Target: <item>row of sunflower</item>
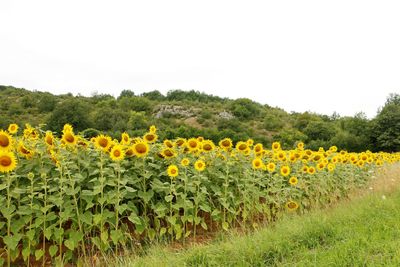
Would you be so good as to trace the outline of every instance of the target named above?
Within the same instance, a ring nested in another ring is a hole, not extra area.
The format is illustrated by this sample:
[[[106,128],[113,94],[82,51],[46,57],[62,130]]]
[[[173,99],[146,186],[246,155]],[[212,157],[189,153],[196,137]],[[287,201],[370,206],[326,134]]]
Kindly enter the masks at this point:
[[[228,229],[232,227],[250,225],[257,228],[260,223],[276,220],[285,210],[301,212],[312,207],[325,205],[344,197],[353,189],[365,185],[373,172],[381,165],[394,163],[400,161],[400,154],[337,151],[336,147],[314,151],[306,149],[300,141],[293,150],[283,150],[277,141],[268,149],[250,140],[238,142],[235,146],[228,137],[216,144],[201,137],[195,138],[158,141],[157,130],[153,125],[143,137],[131,137],[124,132],[119,141],[103,134],[88,140],[74,133],[72,125],[66,124],[59,139],[53,133],[26,125],[20,136],[17,124],[11,124],[7,130],[0,130],[0,225],[1,243],[9,264],[18,259],[29,265],[33,261],[47,262],[49,255],[53,261],[68,262],[78,255],[86,256],[94,251],[118,250],[143,240],[166,239],[183,239],[201,234],[208,230]]]

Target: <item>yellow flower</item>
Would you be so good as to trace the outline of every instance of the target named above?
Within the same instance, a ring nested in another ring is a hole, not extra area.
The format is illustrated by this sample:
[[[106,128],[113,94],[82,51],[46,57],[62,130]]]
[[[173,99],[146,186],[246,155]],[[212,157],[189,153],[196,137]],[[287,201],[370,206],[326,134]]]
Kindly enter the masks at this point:
[[[170,140],[167,139],[163,141],[164,146],[168,147],[169,148],[173,148],[175,146],[174,142],[173,142]]]
[[[329,163],[327,167],[330,172],[333,172],[335,168],[335,164],[331,163]]]
[[[105,151],[103,152],[108,152],[112,144],[112,142],[111,137],[101,134],[95,138],[95,147],[99,149]]]
[[[168,148],[164,148],[161,153],[161,154],[163,157],[168,159],[171,158],[175,157],[176,155],[175,151],[173,149],[166,147]]]
[[[170,165],[169,167],[168,165],[167,173],[169,177],[173,178],[177,176],[178,176],[179,172],[179,170],[177,166],[175,165]]]
[[[147,133],[143,136],[143,138],[144,140],[149,143],[154,143],[156,142],[158,138],[157,134],[154,133],[156,132],[152,133],[154,132],[149,132]]]
[[[304,143],[302,142],[298,142],[297,145],[297,149],[299,150],[303,150],[304,148]]]
[[[125,154],[127,157],[131,157],[135,155],[134,151],[133,146],[131,146],[127,148],[125,152]]]
[[[17,163],[16,158],[13,152],[5,151],[0,151],[0,172],[6,173],[7,172],[13,171],[16,167]]]
[[[222,149],[227,150],[231,149],[233,145],[232,140],[229,138],[225,138],[221,140],[220,139],[219,145]]]
[[[267,168],[268,172],[272,173],[273,172],[274,172],[276,167],[275,163],[271,162],[267,164]]]
[[[149,129],[149,132],[155,134],[157,130],[156,126],[152,125],[151,125]]]
[[[29,148],[26,147],[22,141],[20,141],[17,147],[17,150],[19,154],[23,156],[27,159],[31,159],[33,157],[34,153],[34,151],[29,149]]]
[[[246,152],[248,149],[248,144],[246,142],[240,141],[236,144],[236,149],[242,153],[246,153]]]
[[[199,171],[203,171],[205,169],[206,165],[204,161],[202,160],[197,160],[194,165],[196,170]]]
[[[323,170],[325,167],[325,163],[323,162],[319,162],[317,165],[317,169],[319,170]]]
[[[201,147],[202,151],[207,152],[208,152],[212,151],[215,147],[214,143],[210,140],[206,140],[201,143]]]
[[[62,142],[67,145],[72,146],[77,144],[77,138],[72,131],[65,131],[62,136]]]
[[[308,166],[304,165],[302,168],[302,172],[304,173],[308,173]]]
[[[189,159],[187,158],[183,158],[181,161],[181,165],[185,167],[189,165],[190,163]]]
[[[272,150],[276,151],[281,149],[281,146],[279,142],[273,142],[272,146]]]
[[[72,125],[68,124],[65,124],[63,127],[63,128],[62,132],[64,133],[68,132],[72,132],[73,130],[73,129]]]
[[[281,175],[286,176],[288,176],[289,175],[291,171],[289,166],[285,165],[286,166],[282,166],[280,170]]]
[[[258,154],[262,153],[263,149],[263,145],[261,143],[257,143],[254,147],[254,151],[257,155]]]
[[[263,168],[263,164],[261,159],[259,158],[255,158],[254,160],[253,158],[252,165],[253,169],[261,169]]]
[[[0,131],[0,151],[8,151],[12,150],[13,146],[13,141],[14,143],[12,136],[5,131],[1,130]]]
[[[54,144],[54,137],[52,132],[50,131],[46,131],[45,138],[45,143],[49,146],[53,146]]]
[[[18,132],[18,128],[19,128],[17,124],[10,124],[8,128],[8,132],[11,134],[14,134]]]
[[[186,145],[186,139],[182,138],[177,138],[179,139],[176,139],[175,143],[178,147],[182,147]]]
[[[143,141],[139,141],[132,146],[132,147],[134,154],[138,157],[143,157],[147,155],[149,151],[149,145],[145,142]]]
[[[126,145],[130,144],[130,138],[128,133],[125,132],[121,134],[121,144]]]
[[[289,211],[293,211],[297,209],[299,206],[296,202],[292,201],[288,201],[285,206],[286,206],[286,207]]]
[[[297,177],[293,176],[289,179],[289,181],[290,185],[295,186],[298,182],[298,181]]]
[[[249,147],[253,146],[254,142],[254,140],[252,139],[248,139],[246,142]]]
[[[311,166],[311,167],[308,168],[308,173],[311,174],[315,174],[316,170],[315,168]]]
[[[114,161],[119,161],[124,159],[125,157],[125,151],[124,153],[122,145],[116,145],[112,147],[110,154],[111,159]]]
[[[191,151],[195,151],[199,149],[200,148],[200,144],[198,140],[196,139],[198,138],[191,138],[187,141],[186,145],[190,152]]]

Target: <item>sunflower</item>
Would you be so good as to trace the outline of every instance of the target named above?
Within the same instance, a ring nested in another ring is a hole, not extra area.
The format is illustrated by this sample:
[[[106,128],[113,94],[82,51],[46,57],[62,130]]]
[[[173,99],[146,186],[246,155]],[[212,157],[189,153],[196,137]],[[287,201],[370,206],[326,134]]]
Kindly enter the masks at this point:
[[[134,154],[138,157],[143,157],[147,155],[149,151],[149,147],[148,143],[143,141],[138,141],[140,142],[135,143],[132,147]]]
[[[297,177],[293,176],[289,179],[289,181],[290,185],[295,186],[298,182],[298,181]]]
[[[74,135],[73,131],[65,131],[62,136],[62,142],[67,145],[72,146],[77,144],[77,142],[78,138]]]
[[[23,156],[27,159],[31,159],[33,157],[34,153],[34,151],[29,149],[29,148],[26,147],[22,141],[21,140],[18,144],[17,149],[18,153],[22,156]]]
[[[165,139],[163,142],[164,146],[166,146],[168,148],[173,148],[175,146],[174,142],[170,141],[172,140]]]
[[[150,134],[151,133],[154,133],[155,134],[157,130],[156,126],[152,125],[151,125],[149,129]]]
[[[187,141],[186,145],[190,152],[191,151],[195,151],[200,148],[200,144],[198,140],[196,139],[198,138],[191,138]]]
[[[204,170],[206,166],[205,162],[202,160],[197,160],[194,165],[196,170],[200,172]]]
[[[236,149],[241,152],[244,153],[249,149],[247,148],[249,148],[247,143],[242,141],[239,141],[236,145]]]
[[[298,209],[299,205],[294,201],[291,200],[287,202],[285,206],[286,206],[286,207],[289,211],[293,211],[297,209]]]
[[[326,166],[324,162],[319,162],[317,165],[317,169],[319,170],[323,170],[325,167]]]
[[[308,173],[308,166],[304,165],[302,168],[302,172],[304,173]]]
[[[50,131],[46,131],[45,138],[45,143],[49,146],[53,146],[54,144],[54,137],[52,132]]]
[[[8,132],[11,134],[16,134],[18,132],[18,128],[19,128],[17,124],[10,124],[8,128]]]
[[[277,158],[281,161],[286,161],[286,156],[285,152],[281,151],[279,151],[277,155]]]
[[[206,140],[201,143],[201,147],[202,151],[206,152],[210,152],[210,151],[214,150],[215,146],[213,142],[210,140]]]
[[[308,168],[308,174],[315,174],[316,170],[315,168],[311,166],[311,167]]]
[[[233,145],[232,140],[229,138],[225,138],[221,140],[220,139],[219,145],[222,149],[227,150],[231,149]]]
[[[200,142],[200,143],[204,141],[204,137],[200,136],[198,137],[197,138],[198,142]]]
[[[110,152],[110,156],[113,161],[120,161],[124,159],[125,157],[125,153],[122,145],[117,145],[113,146]]]
[[[99,149],[105,151],[103,152],[108,152],[112,144],[112,142],[111,137],[101,134],[95,138],[95,147]]]
[[[134,151],[132,146],[130,146],[126,149],[125,154],[127,157],[131,157],[135,155]]]
[[[125,132],[121,134],[121,144],[126,145],[130,144],[130,138],[128,133],[126,132]]]
[[[289,166],[285,165],[286,166],[282,166],[280,169],[280,172],[282,176],[287,176],[289,175],[291,171]]]
[[[261,159],[259,158],[255,158],[254,160],[253,158],[252,165],[253,169],[261,169],[263,168],[263,164]]]
[[[253,149],[256,154],[261,154],[263,150],[263,145],[261,143],[257,143],[254,147]]]
[[[276,151],[281,149],[281,146],[279,142],[273,142],[272,146],[272,150]]]
[[[186,139],[182,138],[177,138],[175,142],[175,143],[178,147],[182,147],[185,146],[186,142]]]
[[[169,167],[168,165],[167,172],[168,176],[172,178],[176,177],[177,175],[178,177],[179,171],[179,170],[177,166],[175,165],[170,165]]]
[[[68,132],[72,132],[73,130],[73,126],[67,123],[67,124],[64,125],[63,128],[62,132],[64,133]]]
[[[275,171],[276,167],[275,163],[271,162],[269,163],[268,163],[266,167],[267,167],[268,172],[272,173],[273,172]]]
[[[188,166],[190,164],[190,160],[187,158],[183,158],[181,161],[181,165],[184,167]]]
[[[249,147],[252,147],[254,143],[254,140],[252,139],[248,139],[246,142]]]
[[[356,163],[357,166],[362,167],[364,166],[365,162],[362,160],[358,160]]]
[[[0,151],[0,172],[6,173],[7,172],[13,171],[16,167],[17,163],[16,158],[13,152],[5,151]]]
[[[335,164],[331,163],[330,162],[327,166],[327,169],[331,172],[333,172],[335,168]]]
[[[299,150],[303,150],[304,148],[304,143],[302,142],[298,142],[297,145],[297,149]]]
[[[0,151],[8,151],[12,150],[13,146],[13,140],[12,136],[5,131],[1,130],[0,131]]]
[[[161,154],[163,157],[169,159],[167,158],[172,158],[176,156],[176,152],[172,149],[167,147],[168,148],[164,148],[161,152]]]
[[[157,141],[158,137],[156,133],[154,132],[155,133],[151,132],[147,132],[149,133],[146,133],[143,137],[144,140],[149,143],[155,143]]]

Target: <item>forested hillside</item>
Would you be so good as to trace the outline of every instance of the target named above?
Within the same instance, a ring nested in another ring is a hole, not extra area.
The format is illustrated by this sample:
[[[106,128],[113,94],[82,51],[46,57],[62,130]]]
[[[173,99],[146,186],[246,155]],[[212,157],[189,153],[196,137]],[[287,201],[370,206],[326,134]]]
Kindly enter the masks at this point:
[[[158,91],[149,92],[138,95],[132,90],[123,90],[117,98],[104,94],[97,94],[90,97],[76,96],[71,94],[55,95],[46,92],[32,91],[10,86],[0,86],[0,128],[6,129],[10,123],[16,123],[22,128],[26,123],[59,133],[65,123],[70,123],[87,137],[95,136],[101,132],[119,139],[122,133],[126,131],[133,136],[143,135],[151,124],[158,125],[160,139],[182,137],[203,136],[216,142],[225,137],[230,137],[233,141],[244,140],[250,138],[269,146],[274,139],[280,141],[284,148],[290,148],[299,140],[304,141],[309,148],[314,149],[336,145],[340,149],[359,152],[368,149],[374,151],[400,151],[400,94],[391,94],[374,119],[370,120],[361,112],[352,117],[341,117],[336,114],[329,116],[307,112],[303,113],[289,113],[279,108],[261,104],[244,98],[234,100],[210,95],[195,91],[171,90],[165,96]]]

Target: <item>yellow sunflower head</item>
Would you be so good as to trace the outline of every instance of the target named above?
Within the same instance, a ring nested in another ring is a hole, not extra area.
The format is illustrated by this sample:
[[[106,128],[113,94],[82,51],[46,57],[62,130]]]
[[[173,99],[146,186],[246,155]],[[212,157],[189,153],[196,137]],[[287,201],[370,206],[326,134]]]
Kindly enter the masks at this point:
[[[183,158],[181,161],[181,165],[184,167],[186,167],[190,164],[190,160],[187,158]]]
[[[298,182],[298,181],[297,177],[293,176],[289,179],[289,181],[290,185],[295,186]]]
[[[155,134],[157,130],[156,126],[152,125],[151,125],[149,129],[150,134],[151,133],[154,133]]]
[[[246,142],[249,147],[252,147],[254,143],[254,140],[252,139],[248,139]]]
[[[231,139],[229,138],[225,138],[221,140],[220,139],[219,145],[222,149],[226,150],[230,150],[232,148],[233,144]]]
[[[174,177],[178,176],[179,172],[179,170],[177,166],[175,165],[170,165],[169,167],[168,165],[167,172],[167,173],[170,178],[174,178]]]
[[[9,151],[13,149],[13,144],[14,142],[12,136],[5,131],[1,130],[0,131],[0,151]]]
[[[157,134],[152,132],[150,132],[146,133],[143,137],[144,141],[148,142],[149,143],[154,143],[156,142],[158,138]]]
[[[22,142],[24,141],[21,141],[18,143],[17,150],[19,154],[27,159],[31,159],[32,158],[34,154],[34,150],[32,150],[26,147],[24,143]]]
[[[236,145],[236,149],[242,153],[246,153],[246,152],[248,149],[249,148],[247,143],[242,141],[239,141]]]
[[[262,153],[263,149],[263,145],[261,143],[257,143],[254,147],[254,149],[253,149],[256,154],[258,154]]]
[[[161,155],[165,158],[170,159],[168,158],[172,158],[176,156],[176,152],[171,148],[167,148],[169,147],[165,148],[161,151]]]
[[[186,145],[190,152],[195,151],[197,151],[199,149],[200,145],[199,140],[198,142],[197,138],[191,138],[187,141]]]
[[[120,161],[124,159],[125,157],[125,153],[122,145],[117,145],[113,146],[110,152],[110,156],[113,161]]]
[[[206,165],[204,161],[202,160],[197,160],[194,165],[195,169],[200,172],[205,170]]]
[[[262,169],[263,167],[263,163],[261,159],[259,158],[255,158],[254,160],[253,158],[252,165],[253,169]]]
[[[286,206],[286,208],[290,211],[296,211],[294,210],[298,209],[299,205],[294,201],[291,200],[287,202],[285,206]]]
[[[297,149],[299,150],[303,150],[304,148],[304,143],[302,142],[298,142],[297,145]]]
[[[112,140],[110,136],[108,136],[101,134],[95,138],[95,147],[99,149],[104,151],[105,152],[109,151],[110,148],[112,144]]]
[[[175,145],[176,144],[172,141],[168,139],[165,139],[163,142],[164,146],[166,146],[168,148],[173,148]]]
[[[121,134],[121,144],[126,145],[130,144],[130,138],[128,133],[125,132]]]
[[[276,151],[281,149],[281,144],[278,142],[273,142],[272,146],[272,150]]]
[[[19,128],[17,124],[10,124],[8,128],[8,132],[11,134],[15,134],[17,133]]]
[[[275,171],[276,167],[275,163],[271,162],[267,164],[267,171],[271,173]]]
[[[308,174],[312,174],[311,175],[315,174],[316,170],[315,167],[311,166],[312,167],[308,167]]]
[[[282,166],[280,170],[281,175],[283,176],[287,176],[289,175],[291,171],[289,166],[287,165],[283,166]]]
[[[62,133],[71,132],[73,132],[73,127],[72,125],[67,123],[67,125],[66,123],[63,127]]]
[[[201,144],[201,150],[204,152],[209,152],[213,151],[215,147],[214,143],[210,140],[204,140]]]
[[[53,134],[51,131],[46,131],[45,138],[45,142],[47,146],[54,146],[55,144],[55,142]]]
[[[175,141],[176,146],[181,147],[185,146],[186,144],[186,139],[182,138],[177,138]]]
[[[138,142],[132,145],[132,147],[134,154],[138,157],[145,157],[149,152],[149,146],[147,142],[142,141],[138,141]]]
[[[73,132],[74,131],[65,131],[62,136],[62,143],[68,146],[73,146],[77,144],[78,139]]]
[[[335,164],[331,163],[330,163],[327,165],[328,171],[333,172],[335,168]]]
[[[13,152],[7,151],[0,151],[0,172],[6,173],[12,171],[16,168],[17,164],[16,158]]]

